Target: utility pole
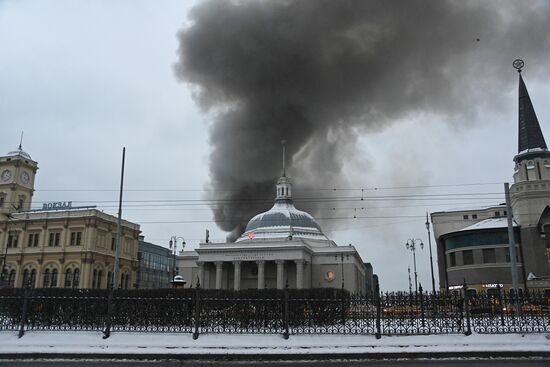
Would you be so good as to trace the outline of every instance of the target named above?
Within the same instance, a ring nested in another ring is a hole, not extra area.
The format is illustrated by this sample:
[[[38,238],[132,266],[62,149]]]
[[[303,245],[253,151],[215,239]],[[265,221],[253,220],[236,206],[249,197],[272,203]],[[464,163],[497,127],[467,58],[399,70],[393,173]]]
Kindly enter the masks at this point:
[[[435,283],[434,272],[433,263],[432,250],[431,241],[430,228],[430,224],[428,216],[428,212],[426,212],[426,227],[428,236],[429,248],[430,261],[431,271],[432,291],[435,296],[436,289],[435,291]]]
[[[517,268],[516,253],[514,233],[513,226],[513,216],[510,198],[509,183],[505,182],[504,185],[505,196],[507,212],[508,234],[510,260],[511,264],[512,284],[514,291],[514,295],[516,316],[520,317],[519,316],[519,306],[518,295],[519,291],[518,286],[518,277]]]

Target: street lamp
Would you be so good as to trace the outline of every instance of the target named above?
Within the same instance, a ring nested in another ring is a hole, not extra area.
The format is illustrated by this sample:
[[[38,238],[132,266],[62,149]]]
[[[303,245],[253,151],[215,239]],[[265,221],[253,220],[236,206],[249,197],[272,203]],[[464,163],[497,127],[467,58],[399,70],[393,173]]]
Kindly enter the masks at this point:
[[[177,241],[179,240],[183,241],[181,243],[181,250],[183,251],[184,248],[186,243],[184,238],[179,236],[174,235],[170,238],[169,245],[170,251],[173,256],[173,274],[172,279],[173,281],[176,275],[176,263],[177,245]]]
[[[342,253],[340,254],[341,266],[341,277],[342,279],[341,286],[343,290],[345,286],[344,279],[344,254]],[[338,259],[338,255],[335,255],[335,259],[337,260]],[[347,255],[346,258],[349,259],[349,255]]]
[[[411,275],[410,266],[408,266],[408,275],[409,289],[409,293],[412,293],[412,288]]]
[[[428,214],[426,211],[426,223],[425,223],[428,234],[429,246],[430,262],[431,270],[432,290],[432,291],[435,296],[435,282],[433,265],[432,248],[431,244],[430,227],[430,223],[428,219]]]
[[[414,274],[415,286],[415,290],[417,293],[418,289],[417,273],[416,260],[415,252],[416,250],[416,245],[419,241],[420,249],[423,249],[423,244],[422,240],[418,239],[408,239],[405,245],[406,245],[406,249],[412,251],[413,255]]]

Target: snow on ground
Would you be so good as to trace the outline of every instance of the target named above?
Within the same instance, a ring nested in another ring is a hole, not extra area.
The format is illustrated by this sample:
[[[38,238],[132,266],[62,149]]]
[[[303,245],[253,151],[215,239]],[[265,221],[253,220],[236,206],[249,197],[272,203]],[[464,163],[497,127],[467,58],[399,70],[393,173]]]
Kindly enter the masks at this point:
[[[550,334],[507,334],[489,335],[485,334],[459,335],[390,336],[384,336],[378,340],[372,335],[291,335],[288,341],[279,335],[223,334],[201,334],[197,340],[193,340],[191,334],[160,333],[132,333],[120,332],[112,333],[110,338],[103,340],[100,332],[90,332],[58,331],[54,332],[36,331],[26,332],[21,339],[17,339],[17,332],[0,332],[0,354],[56,353],[99,354],[107,353],[114,354],[214,354],[218,355],[239,354],[316,354],[339,353],[420,353],[443,352],[459,353],[470,352],[493,352],[497,355],[501,352],[550,352]]]

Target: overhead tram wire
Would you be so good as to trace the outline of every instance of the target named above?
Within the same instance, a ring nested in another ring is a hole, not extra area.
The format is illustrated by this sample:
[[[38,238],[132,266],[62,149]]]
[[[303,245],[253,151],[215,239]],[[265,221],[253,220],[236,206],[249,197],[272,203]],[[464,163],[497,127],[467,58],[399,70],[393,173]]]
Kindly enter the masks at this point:
[[[295,189],[294,192],[309,191],[359,191],[363,190],[367,191],[388,190],[404,189],[425,188],[456,187],[478,186],[495,185],[501,185],[503,182],[484,182],[480,183],[468,183],[450,184],[428,185],[421,185],[385,187],[368,186],[356,188],[339,188],[335,187],[329,188],[307,188]],[[236,188],[219,188],[215,189],[125,189],[125,192],[213,192],[222,192],[239,191],[242,189]],[[119,189],[69,189],[36,189],[35,192],[115,192]]]
[[[454,193],[432,194],[391,195],[367,196],[363,197],[357,196],[341,196],[335,197],[325,196],[295,198],[294,202],[310,202],[345,201],[386,200],[422,200],[426,199],[437,200],[443,199],[446,200],[451,197],[456,197],[457,200],[465,196],[475,196],[498,195],[502,193],[496,192],[485,192],[481,193]],[[203,203],[207,204],[216,203],[240,203],[238,204],[253,202],[273,202],[273,198],[248,198],[244,199],[159,199],[137,200],[126,200],[127,203],[189,203],[189,205],[196,203]],[[115,200],[72,200],[73,203],[111,203],[116,202]],[[36,201],[36,203],[46,203],[51,201]],[[485,199],[494,199],[490,197]]]

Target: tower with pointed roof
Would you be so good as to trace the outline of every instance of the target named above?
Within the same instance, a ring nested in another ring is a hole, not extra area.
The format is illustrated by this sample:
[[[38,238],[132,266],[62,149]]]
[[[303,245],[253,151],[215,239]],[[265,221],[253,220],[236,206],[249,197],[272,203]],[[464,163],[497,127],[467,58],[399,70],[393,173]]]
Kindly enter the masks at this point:
[[[510,188],[513,216],[520,226],[521,247],[523,267],[525,274],[533,273],[539,276],[550,275],[550,152],[547,147],[544,136],[520,69],[519,68],[518,119],[518,152],[514,159],[515,164],[514,183]],[[546,257],[547,261],[540,261]]]

